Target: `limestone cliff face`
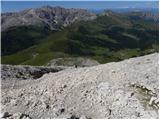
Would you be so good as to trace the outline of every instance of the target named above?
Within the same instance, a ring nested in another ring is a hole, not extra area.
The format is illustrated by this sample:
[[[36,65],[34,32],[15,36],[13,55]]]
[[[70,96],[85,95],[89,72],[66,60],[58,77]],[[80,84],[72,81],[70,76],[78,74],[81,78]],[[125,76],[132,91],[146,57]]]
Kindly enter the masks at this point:
[[[41,77],[35,80],[31,80],[27,84],[23,83],[22,85],[23,80],[16,81],[17,84],[22,83],[18,86],[7,88],[2,89],[2,110],[4,114],[2,116],[5,118],[120,118],[158,118],[158,111],[159,107],[158,96],[159,87],[158,82],[158,54],[156,53],[140,57],[133,58],[119,62],[115,62],[91,67],[77,68],[71,68],[63,70],[59,72],[53,73],[49,73],[45,74]],[[1,81],[6,85],[9,83],[6,79]],[[10,78],[8,81],[12,81]]]
[[[42,6],[44,7],[32,9],[28,9],[23,11],[12,13],[3,13],[2,16],[2,30],[6,30],[7,28],[15,26],[24,26],[33,25],[46,27],[52,30],[58,30],[76,21],[80,21],[82,20],[86,21],[87,20],[91,20],[96,18],[96,15],[93,13],[86,11],[88,10],[80,9],[67,9],[60,7]]]

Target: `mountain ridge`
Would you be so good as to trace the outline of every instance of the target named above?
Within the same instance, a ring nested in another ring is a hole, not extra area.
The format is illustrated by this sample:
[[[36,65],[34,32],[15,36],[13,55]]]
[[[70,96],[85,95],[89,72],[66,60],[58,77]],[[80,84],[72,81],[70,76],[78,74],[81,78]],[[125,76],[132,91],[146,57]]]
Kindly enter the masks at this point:
[[[26,25],[26,26],[30,25],[45,26],[52,30],[57,30],[62,28],[60,27],[64,27],[76,21],[87,20],[91,20],[96,18],[96,15],[84,9],[77,9],[71,8],[69,9],[57,6],[58,7],[45,6],[43,6],[39,8],[33,8],[25,10],[18,12],[2,13],[2,31],[3,31],[10,27],[17,26],[21,26]]]

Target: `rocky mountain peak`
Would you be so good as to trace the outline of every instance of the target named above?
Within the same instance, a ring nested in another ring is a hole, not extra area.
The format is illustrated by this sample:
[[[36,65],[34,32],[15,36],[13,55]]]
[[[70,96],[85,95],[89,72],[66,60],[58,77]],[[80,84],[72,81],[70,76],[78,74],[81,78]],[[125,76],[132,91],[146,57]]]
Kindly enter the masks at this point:
[[[14,13],[3,13],[2,16],[2,31],[7,29],[11,27],[18,26],[26,26],[30,25],[45,26],[52,30],[58,30],[76,21],[81,21],[92,20],[96,18],[96,16],[95,14],[83,9],[73,9],[75,8],[68,9],[60,7],[59,6],[55,7],[50,6],[46,5],[48,6],[43,6],[39,8],[33,8],[29,9]]]

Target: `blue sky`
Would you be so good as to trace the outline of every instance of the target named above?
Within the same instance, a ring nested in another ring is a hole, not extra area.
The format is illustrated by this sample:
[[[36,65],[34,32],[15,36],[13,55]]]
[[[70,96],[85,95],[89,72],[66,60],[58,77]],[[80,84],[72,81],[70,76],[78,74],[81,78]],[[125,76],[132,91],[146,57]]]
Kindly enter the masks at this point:
[[[125,1],[120,0],[112,1],[94,1],[94,2],[90,0],[86,1],[53,1],[20,1],[21,0],[13,1],[3,1],[5,0],[1,1],[2,5],[1,3],[2,12],[13,12],[22,10],[30,8],[35,8],[46,5],[55,6],[59,6],[67,8],[76,8],[93,9],[99,9],[116,8],[126,8],[130,7],[135,8],[157,8],[158,6],[158,1],[144,0],[146,1],[142,0],[135,1],[129,0]]]

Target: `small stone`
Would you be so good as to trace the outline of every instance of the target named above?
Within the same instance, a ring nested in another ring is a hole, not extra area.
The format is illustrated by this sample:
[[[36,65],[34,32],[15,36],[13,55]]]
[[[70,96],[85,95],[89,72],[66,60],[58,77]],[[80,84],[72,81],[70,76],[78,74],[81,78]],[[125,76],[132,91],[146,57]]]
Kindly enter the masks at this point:
[[[87,93],[90,91],[86,90],[86,94]]]
[[[140,113],[138,112],[137,112],[134,114],[138,117],[140,117]]]
[[[155,101],[155,104],[159,104],[159,100],[157,98]]]
[[[140,88],[145,89],[146,89],[146,87],[142,85],[140,85]]]
[[[149,104],[150,105],[152,105],[154,100],[156,100],[156,97],[151,97]]]
[[[112,111],[111,109],[107,110],[109,111],[109,115],[111,115]]]
[[[66,88],[67,86],[68,85],[64,85],[63,88]]]
[[[135,94],[132,92],[131,95],[131,97]]]
[[[50,107],[47,103],[46,108],[47,109],[51,108]]]
[[[63,113],[65,110],[63,107],[60,111],[60,113]]]
[[[5,112],[1,114],[1,118],[6,118],[10,116],[12,116],[7,112]]]
[[[147,80],[149,77],[150,76],[146,76]]]
[[[23,104],[26,106],[28,106],[30,103],[30,101],[27,101]]]
[[[22,113],[20,117],[20,119],[31,119],[31,117],[29,115],[25,114]]]
[[[156,105],[152,105],[157,109],[158,109],[160,108]]]
[[[23,93],[21,93],[17,96],[20,97],[24,96],[23,95]]]
[[[15,119],[20,119],[20,117],[22,113],[18,112],[18,113],[13,114],[12,118]]]
[[[131,86],[134,87],[135,85],[134,81],[133,83],[132,81]]]

